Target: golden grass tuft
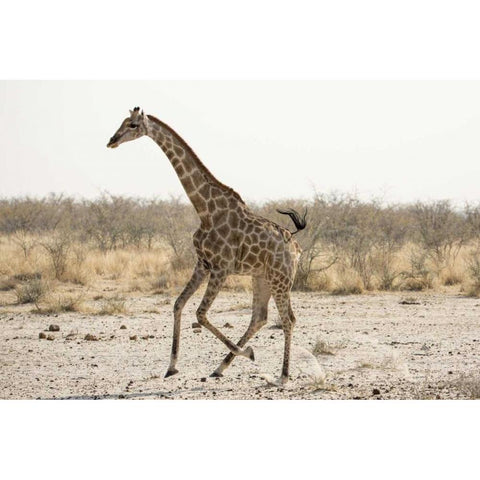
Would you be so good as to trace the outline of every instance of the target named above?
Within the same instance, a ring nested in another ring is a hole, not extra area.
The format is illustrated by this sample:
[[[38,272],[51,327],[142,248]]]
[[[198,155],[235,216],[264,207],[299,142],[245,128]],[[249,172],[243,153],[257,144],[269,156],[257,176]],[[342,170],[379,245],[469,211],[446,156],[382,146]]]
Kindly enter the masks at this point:
[[[101,304],[100,309],[95,313],[98,315],[107,315],[124,314],[128,313],[126,302],[126,298],[116,295],[118,296],[111,297],[103,300]]]
[[[362,284],[360,279],[356,273],[352,271],[343,269],[338,272],[337,277],[334,282],[334,286],[330,293],[333,295],[344,295],[359,294],[363,293],[363,289]]]
[[[46,304],[39,309],[39,313],[46,314],[62,313],[73,312],[79,312],[83,311],[83,295],[71,296],[61,295],[47,301]]]

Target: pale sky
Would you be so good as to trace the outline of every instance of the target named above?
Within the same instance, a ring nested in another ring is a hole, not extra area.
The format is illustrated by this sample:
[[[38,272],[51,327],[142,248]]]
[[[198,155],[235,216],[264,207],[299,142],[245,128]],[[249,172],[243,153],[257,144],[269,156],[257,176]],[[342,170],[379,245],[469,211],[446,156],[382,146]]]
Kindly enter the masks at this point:
[[[357,192],[362,198],[383,197],[390,202],[406,202],[449,198],[457,202],[480,200],[480,81],[263,81],[0,81],[0,197],[28,195],[42,196],[52,192],[91,198],[103,192],[143,197],[166,197],[184,192],[167,158],[154,142],[146,137],[111,150],[106,148],[106,144],[130,109],[137,105],[172,126],[188,143],[217,178],[240,193],[245,200],[271,200],[289,197],[311,197],[314,188],[321,192]]]

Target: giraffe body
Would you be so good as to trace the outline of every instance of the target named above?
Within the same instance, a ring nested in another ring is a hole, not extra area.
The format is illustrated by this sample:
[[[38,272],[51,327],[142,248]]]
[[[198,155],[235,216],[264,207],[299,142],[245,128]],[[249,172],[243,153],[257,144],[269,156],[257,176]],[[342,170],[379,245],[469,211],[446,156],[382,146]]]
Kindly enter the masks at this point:
[[[130,141],[145,135],[150,136],[161,148],[169,159],[200,218],[200,226],[192,238],[197,257],[197,263],[191,278],[174,304],[174,325],[172,350],[167,377],[178,372],[176,366],[179,350],[181,314],[185,304],[205,279],[209,279],[206,291],[197,311],[197,321],[226,345],[230,352],[212,375],[219,376],[228,367],[235,356],[243,356],[253,360],[254,356],[251,347],[244,348],[249,339],[267,322],[268,302],[273,297],[281,317],[285,340],[284,356],[280,384],[285,383],[288,378],[291,337],[295,319],[290,302],[290,294],[301,250],[290,231],[252,212],[234,190],[218,181],[202,163],[184,140],[172,128],[150,115],[146,116],[136,107],[126,118],[107,146],[114,148],[123,142]],[[207,313],[227,277],[232,274],[248,275],[253,277],[252,319],[248,328],[236,345],[208,321]],[[305,227],[305,222],[289,213],[299,230]]]
[[[292,239],[289,231],[268,220],[256,215],[243,205],[239,205],[236,209],[221,211],[213,218],[212,225],[205,228],[201,226],[194,234],[194,245],[198,258],[204,261],[207,268],[221,269],[231,274],[259,276],[278,281],[281,276],[285,286],[289,288],[301,251],[296,241]]]

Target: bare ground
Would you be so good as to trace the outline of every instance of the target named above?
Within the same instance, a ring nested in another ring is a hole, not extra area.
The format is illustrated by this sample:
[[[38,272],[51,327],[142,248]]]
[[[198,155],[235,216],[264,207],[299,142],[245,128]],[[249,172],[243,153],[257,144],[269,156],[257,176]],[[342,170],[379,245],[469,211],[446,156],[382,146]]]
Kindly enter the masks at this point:
[[[464,399],[480,397],[480,300],[461,296],[455,293],[377,294],[340,297],[315,293],[293,293],[293,305],[298,319],[294,334],[290,381],[284,388],[269,386],[263,376],[277,377],[280,371],[283,346],[283,332],[275,326],[277,315],[274,305],[270,303],[269,322],[250,343],[255,352],[255,363],[243,358],[237,358],[221,379],[208,377],[227,352],[224,345],[203,328],[198,334],[192,328],[200,295],[194,296],[184,310],[178,375],[164,379],[171,344],[173,295],[139,295],[127,299],[128,314],[103,316],[83,313],[38,314],[25,307],[9,305],[0,308],[0,397],[4,399],[356,399]],[[210,319],[232,339],[238,339],[247,327],[250,317],[250,293],[221,292],[211,311]],[[47,332],[50,323],[60,326],[59,332]],[[97,340],[85,340],[87,334],[95,336]],[[38,338],[42,332],[53,340]]]

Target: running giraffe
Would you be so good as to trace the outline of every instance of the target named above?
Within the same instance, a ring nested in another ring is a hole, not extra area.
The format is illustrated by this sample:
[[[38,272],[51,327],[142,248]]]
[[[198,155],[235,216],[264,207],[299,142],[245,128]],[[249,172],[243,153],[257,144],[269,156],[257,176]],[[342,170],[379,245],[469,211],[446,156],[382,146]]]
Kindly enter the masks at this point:
[[[276,384],[282,385],[288,382],[290,349],[293,328],[296,320],[291,307],[290,294],[301,250],[292,235],[306,227],[305,216],[301,217],[295,210],[279,211],[290,216],[297,229],[293,233],[271,221],[254,214],[245,204],[239,194],[216,179],[182,138],[170,127],[153,116],[144,114],[139,107],[135,107],[110,140],[107,147],[115,148],[122,143],[134,140],[146,135],[153,139],[168,157],[196,211],[202,224],[192,237],[198,260],[191,278],[174,304],[174,316],[173,341],[169,367],[165,377],[179,373],[176,367],[179,350],[181,314],[186,303],[208,275],[208,286],[196,313],[199,324],[206,328],[227,346],[230,351],[211,376],[222,376],[223,371],[230,365],[235,356],[242,356],[254,360],[253,348],[245,346],[251,337],[267,322],[268,303],[272,295],[280,315],[284,336],[284,355],[281,375]],[[252,275],[253,297],[251,323],[236,345],[222,333],[208,321],[207,313],[229,274]]]

